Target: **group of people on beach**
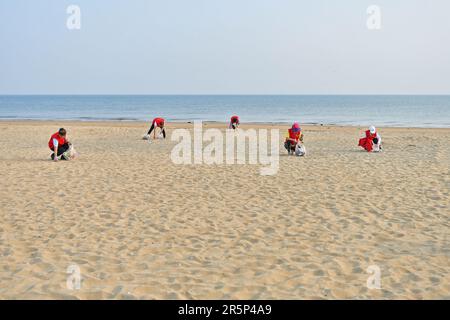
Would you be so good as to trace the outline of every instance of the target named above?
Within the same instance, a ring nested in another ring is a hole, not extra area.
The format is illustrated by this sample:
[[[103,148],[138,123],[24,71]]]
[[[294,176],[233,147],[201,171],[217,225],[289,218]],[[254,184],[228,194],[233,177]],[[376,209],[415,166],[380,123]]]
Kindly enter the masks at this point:
[[[73,146],[67,136],[67,132],[63,127],[51,136],[49,141],[48,146],[53,153],[51,155],[51,159],[55,161],[62,160],[69,160],[78,156]],[[292,126],[288,129],[286,138],[284,144],[285,149],[287,150],[289,155],[294,154],[298,156],[302,156],[306,154],[306,150],[303,144],[304,135],[298,122],[294,122]],[[382,150],[381,143],[381,137],[380,135],[374,126],[370,126],[368,130],[365,131],[365,137],[361,138],[358,145],[368,152],[379,152]],[[159,117],[153,119],[150,127],[147,133],[143,138],[145,141],[151,139],[151,135],[153,132],[153,139],[159,138],[166,139],[165,120],[166,119]],[[228,128],[233,130],[237,130],[240,124],[239,116],[233,115],[230,120]],[[156,134],[157,128],[160,131],[158,135]]]

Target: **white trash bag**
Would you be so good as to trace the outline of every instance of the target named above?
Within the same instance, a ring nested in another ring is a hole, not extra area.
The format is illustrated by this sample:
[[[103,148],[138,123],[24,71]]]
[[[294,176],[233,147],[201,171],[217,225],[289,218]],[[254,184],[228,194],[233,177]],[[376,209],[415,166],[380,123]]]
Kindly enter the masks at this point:
[[[304,145],[299,143],[298,143],[295,148],[295,155],[298,156],[305,156],[306,154],[306,149]]]
[[[73,145],[70,145],[68,150],[61,155],[67,160],[72,160],[78,157],[79,154],[78,153],[75,149]]]
[[[371,151],[376,152],[381,152],[382,150],[381,144],[373,144],[373,150]]]

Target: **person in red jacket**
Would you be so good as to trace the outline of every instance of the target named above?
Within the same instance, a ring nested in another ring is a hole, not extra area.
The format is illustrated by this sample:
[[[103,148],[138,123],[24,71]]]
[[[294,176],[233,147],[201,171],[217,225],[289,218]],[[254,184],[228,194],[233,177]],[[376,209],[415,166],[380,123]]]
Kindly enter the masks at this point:
[[[359,142],[358,146],[362,147],[363,148],[368,152],[373,152],[371,151],[377,152],[381,151],[381,137],[374,126],[369,126],[369,130],[365,131],[365,137],[360,139]]]
[[[298,123],[296,121],[289,130],[288,128],[288,134],[285,141],[285,147],[288,151],[289,155],[295,151],[295,148],[299,142],[303,142],[303,134],[301,129]]]
[[[58,131],[51,136],[49,141],[48,144],[49,148],[54,152],[51,155],[51,159],[57,162],[60,157],[61,159],[62,160],[69,160],[67,156],[65,154],[69,149],[71,144],[70,143],[67,138],[67,133],[65,129],[61,127]]]
[[[240,123],[239,118],[239,117],[235,115],[233,116],[232,116],[230,120],[229,129],[235,129],[233,130],[237,129]]]
[[[146,136],[144,136],[144,139],[148,139],[150,136],[151,132],[153,132],[153,138],[156,139],[156,128],[159,127],[163,135],[164,139],[166,138],[166,134],[164,126],[165,124],[165,120],[162,118],[154,118],[152,122],[151,126]]]

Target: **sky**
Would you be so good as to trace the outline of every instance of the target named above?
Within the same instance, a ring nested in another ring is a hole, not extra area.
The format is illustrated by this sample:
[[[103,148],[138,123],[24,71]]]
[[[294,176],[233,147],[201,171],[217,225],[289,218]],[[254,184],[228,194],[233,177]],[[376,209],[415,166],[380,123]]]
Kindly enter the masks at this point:
[[[446,0],[309,0],[36,0],[0,0],[0,94],[450,94],[450,1]],[[66,25],[69,15],[66,11],[69,5],[78,5],[81,11],[81,29],[69,30]],[[381,11],[380,30],[372,30],[367,27],[367,7],[377,5]]]

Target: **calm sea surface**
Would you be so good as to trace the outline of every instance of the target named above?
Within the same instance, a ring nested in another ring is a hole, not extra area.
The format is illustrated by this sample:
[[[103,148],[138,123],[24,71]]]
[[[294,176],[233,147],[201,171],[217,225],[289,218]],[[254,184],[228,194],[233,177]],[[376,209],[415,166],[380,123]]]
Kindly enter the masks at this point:
[[[71,120],[110,120],[147,121],[157,116],[165,117],[167,121],[192,121],[196,120],[215,121],[228,121],[230,116],[235,114],[240,116],[242,122],[291,122],[348,125],[404,126],[425,127],[450,127],[450,96],[411,96],[407,95],[389,96],[325,96],[303,95],[299,96],[289,95],[227,95],[221,96],[185,95],[136,95],[128,96],[124,95],[54,96],[47,95],[33,96],[0,96],[0,119]]]

